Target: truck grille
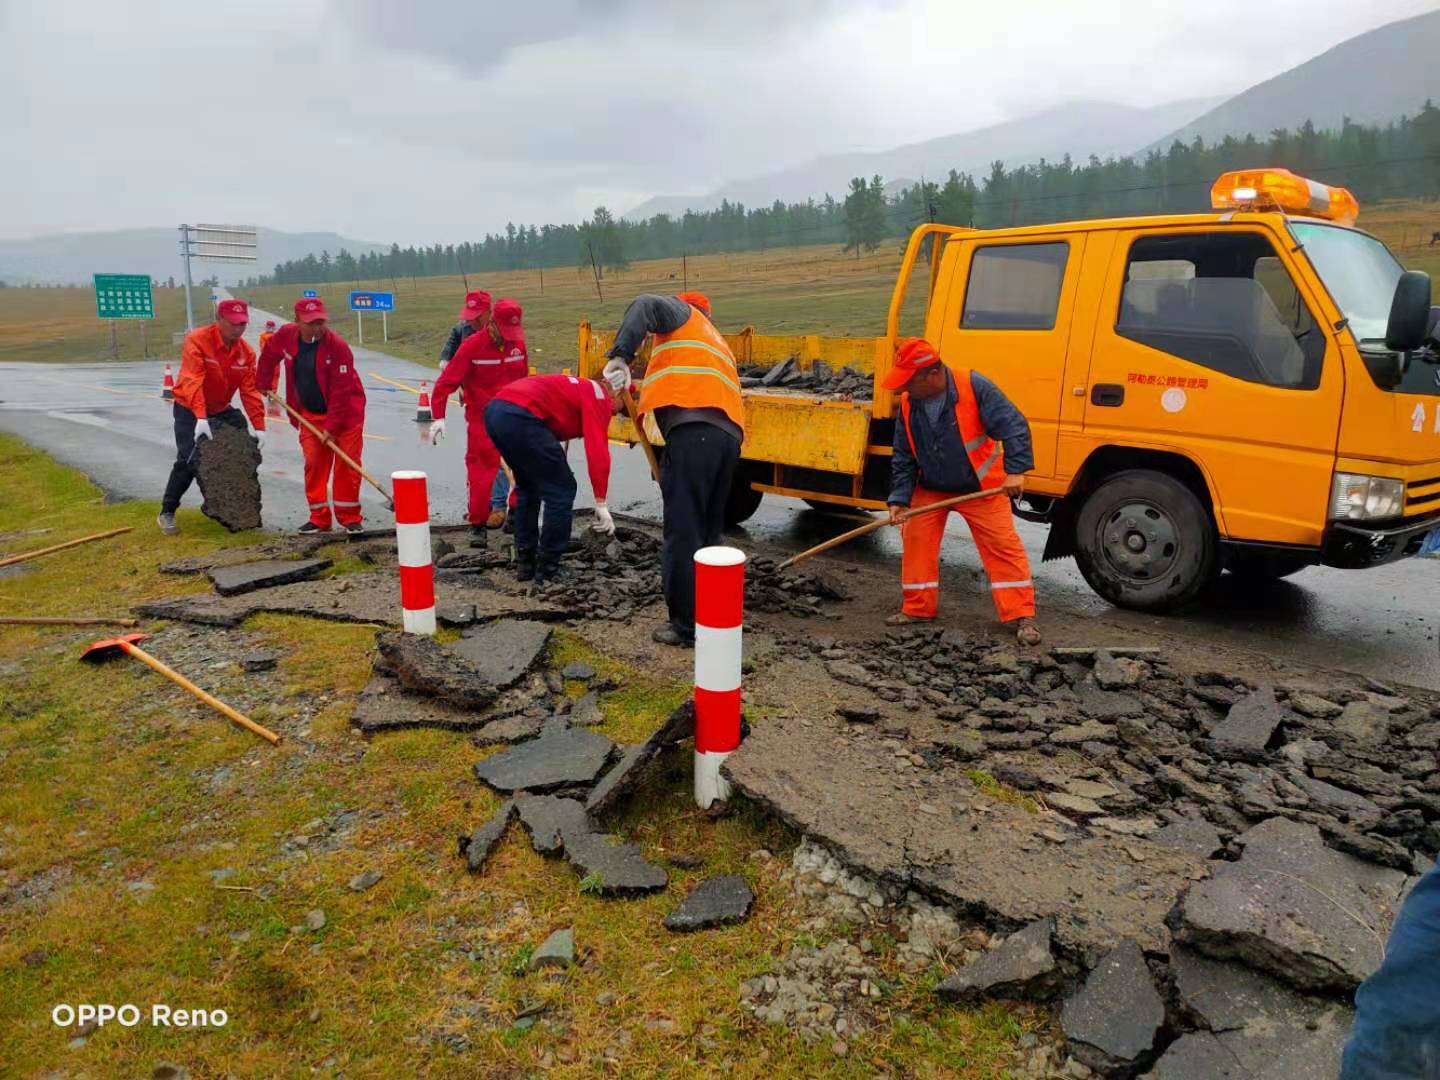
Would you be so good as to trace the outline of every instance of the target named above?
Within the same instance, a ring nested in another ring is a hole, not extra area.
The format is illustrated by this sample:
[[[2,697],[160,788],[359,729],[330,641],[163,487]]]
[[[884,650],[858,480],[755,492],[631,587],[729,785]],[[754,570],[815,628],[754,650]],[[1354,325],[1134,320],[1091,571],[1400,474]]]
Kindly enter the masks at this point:
[[[1406,486],[1406,499],[1405,516],[1430,514],[1440,510],[1440,476],[1408,482]]]

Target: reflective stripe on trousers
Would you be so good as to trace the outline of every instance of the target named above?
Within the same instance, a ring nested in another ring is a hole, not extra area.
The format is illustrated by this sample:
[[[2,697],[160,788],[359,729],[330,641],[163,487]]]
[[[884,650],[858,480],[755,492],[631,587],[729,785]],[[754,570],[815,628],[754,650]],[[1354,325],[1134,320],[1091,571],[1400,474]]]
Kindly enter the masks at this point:
[[[968,524],[987,575],[992,582],[990,590],[998,617],[1005,622],[1035,615],[1034,591],[1027,554],[1016,531],[1010,500],[999,492],[991,497],[963,504],[947,510],[913,516],[902,527],[903,552],[902,571],[903,613],[918,618],[935,618],[939,604],[939,557],[945,527],[950,511],[962,515]],[[919,509],[954,495],[917,487],[910,508]]]

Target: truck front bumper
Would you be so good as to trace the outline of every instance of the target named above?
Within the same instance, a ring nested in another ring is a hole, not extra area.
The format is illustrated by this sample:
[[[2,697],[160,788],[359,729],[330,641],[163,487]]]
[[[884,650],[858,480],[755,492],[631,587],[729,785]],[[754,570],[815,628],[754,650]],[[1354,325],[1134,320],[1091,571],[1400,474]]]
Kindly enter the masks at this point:
[[[1387,528],[1371,528],[1345,523],[1332,523],[1327,527],[1321,546],[1321,564],[1333,567],[1355,569],[1377,566],[1418,554],[1427,535],[1440,526],[1440,515]]]

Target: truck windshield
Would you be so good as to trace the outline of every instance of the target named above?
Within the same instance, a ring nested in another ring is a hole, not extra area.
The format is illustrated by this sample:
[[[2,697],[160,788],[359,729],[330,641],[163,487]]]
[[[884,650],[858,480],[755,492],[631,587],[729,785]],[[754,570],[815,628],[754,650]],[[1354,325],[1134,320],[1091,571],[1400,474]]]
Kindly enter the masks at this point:
[[[1403,268],[1382,242],[1364,233],[1338,226],[1308,222],[1292,222],[1292,228],[1341,312],[1348,320],[1350,328],[1358,342],[1383,341],[1394,293]]]

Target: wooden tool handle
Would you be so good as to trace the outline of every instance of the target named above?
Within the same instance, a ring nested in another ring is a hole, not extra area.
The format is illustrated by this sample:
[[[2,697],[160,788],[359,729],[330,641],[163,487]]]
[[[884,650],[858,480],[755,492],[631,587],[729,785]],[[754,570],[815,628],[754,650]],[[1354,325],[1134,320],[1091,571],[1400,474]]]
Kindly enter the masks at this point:
[[[630,390],[627,388],[620,392],[625,410],[636,431],[638,440],[642,446],[648,461],[653,480],[659,483],[659,468],[656,453],[640,420],[637,415],[636,405]]]
[[[135,618],[107,617],[32,617],[0,616],[0,625],[33,625],[52,626],[67,625],[71,626],[112,625],[130,628],[138,626],[140,622]]]
[[[890,525],[890,520],[886,517],[868,523],[815,546],[781,563],[778,569],[783,570],[800,562],[854,539]],[[966,494],[918,508],[908,510],[900,515],[902,523],[918,515],[947,509],[960,504],[1003,493],[999,488]]]
[[[328,446],[331,451],[346,465],[356,472],[384,496],[390,509],[394,510],[394,501],[391,492],[340,449],[326,432],[318,428],[306,418],[291,407],[273,391],[268,391],[266,396],[280,405],[303,426]]]
[[[10,566],[42,556],[94,541],[111,537],[132,531],[132,527],[123,527],[100,533],[93,534],[53,546],[24,553],[0,560],[0,567]]]
[[[280,736],[261,726],[194,684],[150,654],[126,640],[117,643],[132,656],[175,683],[240,726],[277,746],[280,741]]]

